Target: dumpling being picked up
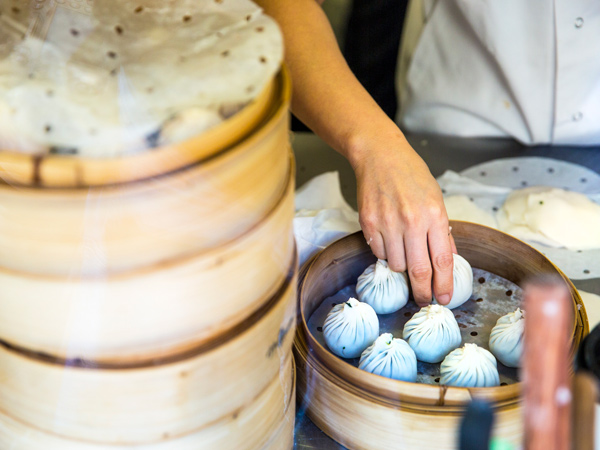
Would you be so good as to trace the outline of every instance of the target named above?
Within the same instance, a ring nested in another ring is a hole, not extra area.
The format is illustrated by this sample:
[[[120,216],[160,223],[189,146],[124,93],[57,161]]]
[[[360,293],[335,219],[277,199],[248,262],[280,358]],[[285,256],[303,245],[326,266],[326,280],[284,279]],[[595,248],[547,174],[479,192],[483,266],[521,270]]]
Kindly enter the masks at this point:
[[[486,387],[497,386],[499,383],[499,375],[496,360],[492,354],[487,350],[472,343],[466,343],[464,347],[456,349],[446,356],[441,364],[440,371],[441,376],[440,383],[442,385],[460,387]]]
[[[458,324],[452,312],[446,307],[439,305],[428,305],[413,315],[413,316],[405,325],[403,331],[403,337],[414,351],[418,360],[429,363],[436,363],[442,361],[447,354],[461,344],[462,340]]]
[[[518,308],[515,312],[507,314],[499,318],[496,323],[491,332],[489,343],[490,350],[501,363],[508,367],[519,367],[523,344],[523,338],[525,318],[525,312]]]
[[[326,344],[333,353],[344,358],[354,358],[360,356],[363,351],[377,339],[379,332],[379,321],[377,315],[371,306],[354,298],[350,298],[349,300],[343,303],[335,305],[328,314],[323,327],[323,331]]]
[[[468,260],[457,254],[453,254],[454,265],[453,272],[453,294],[449,303],[444,306],[450,309],[453,309],[465,303],[469,299],[472,294],[473,288],[473,272]],[[437,303],[437,302],[434,297],[434,302]]]
[[[397,311],[407,304],[409,296],[409,288],[407,275],[402,272],[394,272],[389,267],[387,261],[383,260],[379,260],[371,265],[359,276],[356,288],[359,300],[372,306],[376,313],[381,314],[389,314]]]
[[[359,369],[393,379],[412,382],[416,381],[417,373],[417,361],[415,353],[412,349],[404,340],[396,338],[390,333],[384,333],[376,339],[374,343],[363,352],[360,359]]]

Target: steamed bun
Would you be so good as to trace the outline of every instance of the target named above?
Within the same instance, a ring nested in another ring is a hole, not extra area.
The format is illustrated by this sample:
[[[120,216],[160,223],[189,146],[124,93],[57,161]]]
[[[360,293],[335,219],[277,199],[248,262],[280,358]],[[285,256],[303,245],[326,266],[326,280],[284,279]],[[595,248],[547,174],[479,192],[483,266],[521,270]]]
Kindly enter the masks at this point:
[[[497,214],[499,229],[520,239],[535,241],[553,247],[565,247],[572,250],[600,248],[600,205],[592,201],[584,194],[551,187],[535,186],[513,191],[507,198],[501,209]]]

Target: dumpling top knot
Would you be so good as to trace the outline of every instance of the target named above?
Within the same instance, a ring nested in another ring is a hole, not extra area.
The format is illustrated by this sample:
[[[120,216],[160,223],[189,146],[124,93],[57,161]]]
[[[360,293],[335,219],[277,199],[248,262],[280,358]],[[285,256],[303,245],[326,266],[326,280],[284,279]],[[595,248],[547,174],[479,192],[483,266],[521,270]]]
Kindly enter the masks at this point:
[[[337,312],[342,314],[346,316],[360,316],[369,315],[370,312],[372,312],[372,308],[365,308],[365,304],[367,306],[364,302],[361,302],[355,298],[351,297],[345,302],[334,306],[330,313]]]
[[[392,271],[389,267],[389,264],[384,260],[379,259],[375,264],[373,277],[375,282],[380,284],[386,280],[390,275]]]
[[[375,350],[379,352],[380,351],[384,351],[392,347],[392,346],[394,339],[392,333],[383,333],[376,339],[373,345]]]
[[[434,304],[433,304],[426,308],[426,315],[427,319],[436,320],[444,320],[444,317],[446,313],[444,313],[444,307],[440,305]]]
[[[478,352],[479,352],[480,347],[477,346],[477,344],[471,343],[466,343],[463,348],[462,358],[463,360],[467,360],[473,358],[478,358],[479,356]]]
[[[517,308],[517,310],[513,313],[511,313],[507,314],[507,317],[510,322],[514,324],[515,323],[525,318],[525,311],[520,309],[521,308]]]
[[[344,303],[344,309],[346,309],[346,306],[350,308],[357,307],[359,303],[359,302],[356,298],[351,297],[349,300]]]

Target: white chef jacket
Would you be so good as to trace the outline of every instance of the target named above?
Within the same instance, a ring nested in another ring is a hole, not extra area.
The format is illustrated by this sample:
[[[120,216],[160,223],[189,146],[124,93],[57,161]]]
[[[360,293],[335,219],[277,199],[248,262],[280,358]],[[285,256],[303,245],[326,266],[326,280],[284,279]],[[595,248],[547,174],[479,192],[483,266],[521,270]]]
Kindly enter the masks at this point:
[[[438,133],[472,137],[479,136],[511,136],[526,144],[559,144],[600,145],[600,0],[412,0],[405,25],[397,78],[400,103],[398,122],[401,128],[411,131]]]

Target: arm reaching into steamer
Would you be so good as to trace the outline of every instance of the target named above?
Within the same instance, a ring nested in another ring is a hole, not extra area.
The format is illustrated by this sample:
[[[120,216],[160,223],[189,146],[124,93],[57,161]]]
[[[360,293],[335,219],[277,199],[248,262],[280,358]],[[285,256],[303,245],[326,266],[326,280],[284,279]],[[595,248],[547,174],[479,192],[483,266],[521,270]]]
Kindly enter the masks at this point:
[[[453,262],[452,251],[456,249],[449,233],[448,219],[440,189],[425,163],[412,148],[394,122],[388,118],[354,76],[344,60],[327,19],[317,0],[257,0],[267,13],[277,20],[283,31],[286,48],[286,61],[291,71],[294,87],[292,111],[332,147],[348,159],[356,173],[360,223],[367,241],[378,258],[387,260],[394,271],[408,271],[415,300],[421,305],[429,304],[433,293],[440,304],[446,304],[451,300],[453,285]]]

